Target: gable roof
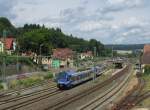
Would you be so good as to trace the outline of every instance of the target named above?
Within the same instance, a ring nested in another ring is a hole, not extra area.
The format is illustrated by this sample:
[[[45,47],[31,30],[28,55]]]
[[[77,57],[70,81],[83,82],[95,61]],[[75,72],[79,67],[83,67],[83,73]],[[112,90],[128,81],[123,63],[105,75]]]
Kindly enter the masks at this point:
[[[11,49],[13,44],[14,38],[6,38],[5,43],[6,49]]]
[[[13,43],[13,41],[16,39],[12,38],[6,38],[5,41],[5,49],[9,50],[12,49]],[[3,41],[2,37],[0,40]]]
[[[62,59],[73,58],[73,51],[71,49],[67,48],[56,48],[58,49],[54,49],[53,52],[53,58],[54,58]]]

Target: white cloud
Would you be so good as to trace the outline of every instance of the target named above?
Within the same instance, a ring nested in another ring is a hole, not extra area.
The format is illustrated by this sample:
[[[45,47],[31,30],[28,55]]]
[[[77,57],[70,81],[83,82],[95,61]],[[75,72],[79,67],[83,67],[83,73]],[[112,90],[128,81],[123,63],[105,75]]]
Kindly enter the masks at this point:
[[[105,23],[109,21],[104,21],[102,20],[100,21],[89,21],[81,22],[80,24],[76,26],[76,30],[77,29],[83,32],[89,32],[98,30],[98,31],[106,28],[110,28],[109,27],[108,23]]]
[[[61,27],[64,32],[68,34],[72,34],[76,36],[86,38],[84,39],[95,38],[105,43],[134,43],[139,42],[137,43],[142,43],[150,41],[150,16],[149,12],[150,8],[150,0],[60,0],[22,0],[0,0],[0,4],[5,4],[0,6],[0,16],[5,16],[10,18],[15,25],[20,26],[26,23],[35,23],[44,24],[48,27]]]
[[[115,12],[120,11],[126,10],[130,9],[144,6],[144,5],[146,1],[147,0],[107,0],[106,4],[100,11],[103,13]]]

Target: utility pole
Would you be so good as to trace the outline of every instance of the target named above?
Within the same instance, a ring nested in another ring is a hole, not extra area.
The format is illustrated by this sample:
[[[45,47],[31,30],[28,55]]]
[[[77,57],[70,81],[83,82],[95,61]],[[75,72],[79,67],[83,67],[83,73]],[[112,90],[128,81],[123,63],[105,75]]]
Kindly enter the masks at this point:
[[[5,43],[6,39],[6,30],[3,30],[3,42],[4,46],[2,47],[4,47],[3,52],[4,56],[3,57],[3,82],[5,82],[6,70],[6,60],[5,62],[6,58],[5,60],[6,49],[5,51],[6,46],[5,48],[6,42]]]
[[[17,74],[19,74],[19,64],[18,60],[19,48],[19,44],[17,39],[17,65],[16,70],[17,68]]]
[[[96,70],[95,66],[95,62],[93,62],[93,72],[94,70],[93,75],[93,80],[94,82],[96,77],[96,73],[95,68]],[[97,55],[95,54],[97,54],[96,50],[97,52],[96,47],[94,47],[94,55],[95,59]]]
[[[42,64],[42,46],[45,44],[40,44],[40,60],[39,58],[40,68]]]
[[[3,59],[3,71],[2,76],[4,89],[7,89],[6,76],[6,46],[5,48],[6,44],[6,35],[7,31],[5,30],[3,30],[3,42],[4,46],[3,53],[4,54]]]
[[[98,48],[94,47],[94,57],[98,56],[97,55],[97,51],[96,53],[97,49]]]
[[[77,51],[76,54],[76,65],[77,69],[79,65],[78,66],[79,61],[77,60],[79,60],[78,56],[79,58]]]
[[[114,55],[113,54],[114,48],[112,44],[112,59]]]

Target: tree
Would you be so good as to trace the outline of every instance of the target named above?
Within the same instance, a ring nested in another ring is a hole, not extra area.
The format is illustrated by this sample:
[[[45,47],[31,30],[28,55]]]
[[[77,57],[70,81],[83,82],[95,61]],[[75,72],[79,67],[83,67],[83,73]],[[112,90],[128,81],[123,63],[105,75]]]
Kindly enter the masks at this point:
[[[95,39],[91,39],[89,42],[89,50],[92,50],[94,53],[94,46],[96,49],[96,53],[100,56],[104,50],[104,45],[100,43],[100,42]]]
[[[25,51],[30,51],[38,53],[36,54],[40,54],[39,51],[40,46],[42,43],[42,54],[47,55],[51,54],[52,53],[52,49],[57,48],[70,48],[74,50],[75,51],[79,52],[94,51],[94,47],[96,47],[97,53],[100,57],[100,55],[105,56],[107,52],[107,50],[105,50],[104,46],[101,42],[96,40],[97,39],[92,39],[89,41],[82,39],[84,38],[79,38],[72,35],[73,34],[69,35],[64,34],[60,28],[47,28],[43,25],[41,26],[38,24],[25,24],[23,27],[15,28],[7,18],[4,18],[0,17],[0,32],[1,32],[5,29],[7,29],[8,33],[15,36],[19,42],[19,44],[20,50]],[[3,34],[1,33],[0,33],[1,36]]]

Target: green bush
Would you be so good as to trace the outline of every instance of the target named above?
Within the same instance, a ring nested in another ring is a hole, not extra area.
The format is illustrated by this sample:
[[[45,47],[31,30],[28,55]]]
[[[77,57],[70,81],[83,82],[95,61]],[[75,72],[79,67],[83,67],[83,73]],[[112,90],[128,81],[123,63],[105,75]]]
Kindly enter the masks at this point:
[[[7,65],[12,64],[16,64],[17,62],[17,56],[16,55],[12,56],[6,55],[5,57],[6,63]],[[33,63],[31,58],[23,57],[18,57],[18,62],[32,66],[33,66]],[[4,56],[5,55],[0,55],[0,64],[2,64]]]
[[[42,81],[43,79],[43,78],[38,76],[34,76],[29,78],[19,80],[15,80],[11,82],[10,86],[11,88],[22,87],[28,87],[36,84]]]
[[[49,72],[44,76],[44,79],[49,79],[53,78],[53,73]]]
[[[42,81],[42,79],[43,78],[39,77],[34,76],[34,77],[29,78],[22,80],[21,79],[21,84],[26,87],[31,86]]]
[[[150,65],[146,65],[144,68],[145,72],[144,70],[144,74],[150,75]]]
[[[4,88],[2,84],[0,84],[0,90]]]

